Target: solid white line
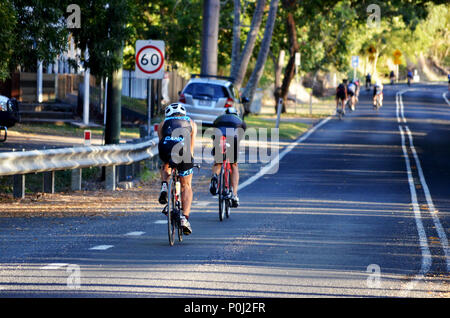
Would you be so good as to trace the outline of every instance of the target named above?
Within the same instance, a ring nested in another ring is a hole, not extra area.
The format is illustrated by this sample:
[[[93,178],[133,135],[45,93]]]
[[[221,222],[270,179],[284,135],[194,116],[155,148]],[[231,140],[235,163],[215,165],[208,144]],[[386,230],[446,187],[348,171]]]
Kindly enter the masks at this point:
[[[145,234],[145,232],[139,231],[133,231],[135,232],[130,232],[125,234],[125,235],[130,236],[139,236]]]
[[[446,97],[447,92],[444,92],[443,95],[442,95],[445,100],[450,107],[450,102]]]
[[[40,268],[43,270],[55,270],[66,266],[70,264],[64,263],[52,263],[50,264],[49,264]]]
[[[410,143],[410,147],[412,151],[415,160],[419,175],[420,180],[426,199],[429,211],[433,219],[434,224],[440,240],[444,253],[446,257],[447,269],[450,272],[449,250],[448,241],[445,231],[442,226],[437,215],[431,195],[426,181],[424,175],[418,155],[414,146],[413,139],[410,129],[406,125],[406,130],[408,134]]]
[[[106,250],[113,247],[113,245],[97,245],[99,246],[95,246],[89,249],[90,250]]]
[[[402,96],[407,90],[400,92],[399,97],[400,104],[401,106],[400,110],[401,110],[402,121],[405,123],[407,123],[404,113],[404,107],[403,100],[403,96]]]
[[[399,92],[397,92],[396,95],[396,113],[397,121],[398,123],[402,122],[400,121],[399,110],[399,101],[398,103],[399,97]]]
[[[323,120],[318,124],[310,129],[309,131],[293,142],[280,153],[277,157],[264,167],[260,169],[260,171],[239,185],[239,191],[246,187],[250,185],[273,169],[279,163],[283,157],[287,154],[296,146],[300,143],[304,141],[314,132],[330,120],[331,116]]]
[[[401,126],[399,126],[401,137],[402,148],[407,170],[407,176],[410,190],[411,200],[413,208],[417,230],[418,230],[420,247],[421,247],[422,259],[421,268],[419,273],[412,282],[409,283],[404,292],[413,288],[417,281],[422,280],[431,267],[431,254],[429,249],[425,230],[421,219],[421,215],[419,206],[417,198],[417,194],[415,189],[414,184],[410,162],[405,143],[405,138],[403,130]]]

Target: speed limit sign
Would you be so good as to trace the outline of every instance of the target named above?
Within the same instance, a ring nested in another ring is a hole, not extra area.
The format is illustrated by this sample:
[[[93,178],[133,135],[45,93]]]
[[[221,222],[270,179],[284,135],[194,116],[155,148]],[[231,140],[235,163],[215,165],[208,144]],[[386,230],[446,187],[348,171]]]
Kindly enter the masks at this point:
[[[142,78],[157,79],[162,79],[164,75],[164,54],[165,46],[164,41],[156,40],[137,40],[136,43],[136,54],[135,59],[136,67],[135,69],[136,77]]]

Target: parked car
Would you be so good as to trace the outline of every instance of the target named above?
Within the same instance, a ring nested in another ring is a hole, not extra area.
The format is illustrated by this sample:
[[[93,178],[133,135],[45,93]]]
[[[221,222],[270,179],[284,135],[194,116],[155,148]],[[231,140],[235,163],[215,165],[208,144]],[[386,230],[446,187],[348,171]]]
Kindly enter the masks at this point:
[[[9,98],[5,96],[0,95],[0,136],[4,132],[3,136],[0,138],[0,142],[6,141],[7,137],[7,129],[13,126],[20,121],[19,106],[18,101],[14,98]]]
[[[179,101],[185,104],[188,115],[195,121],[201,121],[203,125],[212,125],[215,119],[224,113],[226,107],[235,107],[242,119],[244,115],[244,107],[243,103],[247,103],[248,99],[244,98],[241,100],[237,91],[234,87],[230,78],[217,76],[213,76],[193,75],[179,95]]]

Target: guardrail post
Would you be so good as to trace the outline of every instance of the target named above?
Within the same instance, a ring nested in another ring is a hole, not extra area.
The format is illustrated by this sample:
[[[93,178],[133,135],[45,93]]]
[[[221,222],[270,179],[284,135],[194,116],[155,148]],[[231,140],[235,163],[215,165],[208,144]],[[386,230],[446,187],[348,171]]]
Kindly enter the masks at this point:
[[[106,167],[105,168],[105,188],[108,190],[115,191],[116,189],[116,166],[108,166]]]
[[[48,172],[44,172],[43,175],[43,192],[45,193],[49,193],[54,194],[55,192],[55,171],[50,171]]]
[[[81,190],[82,174],[82,169],[73,169],[72,172],[71,183],[71,187],[72,191],[79,191]]]
[[[25,175],[14,175],[13,178],[14,179],[13,184],[13,194],[14,198],[18,198],[23,199],[25,196]]]

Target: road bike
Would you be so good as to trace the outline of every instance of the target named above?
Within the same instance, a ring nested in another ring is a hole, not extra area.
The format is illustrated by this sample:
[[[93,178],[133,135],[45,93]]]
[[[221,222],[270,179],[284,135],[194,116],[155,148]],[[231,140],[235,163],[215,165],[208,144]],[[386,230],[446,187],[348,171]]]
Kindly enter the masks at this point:
[[[183,231],[181,225],[181,184],[179,178],[178,172],[176,168],[171,166],[172,170],[171,177],[168,183],[168,203],[164,208],[163,213],[166,214],[167,218],[168,229],[169,245],[172,246],[174,245],[175,237],[175,232],[178,231],[178,238],[181,243],[183,239]]]
[[[232,186],[230,185],[231,165],[229,161],[226,156],[227,150],[230,146],[230,144],[226,142],[226,136],[221,136],[220,144],[220,148],[222,152],[223,157],[223,161],[220,172],[218,182],[218,187],[217,194],[218,192],[219,212],[219,217],[220,221],[223,221],[225,217],[229,219],[230,213],[230,209],[232,205],[231,199],[233,192]]]
[[[173,247],[175,240],[175,232],[177,232],[179,242],[183,242],[183,229],[181,225],[181,213],[182,208],[181,195],[181,186],[180,177],[177,169],[173,164],[169,164],[172,170],[170,179],[168,183],[168,203],[164,208],[163,213],[167,215],[168,233],[169,241],[169,245]],[[198,169],[201,167],[198,165],[193,166]]]

